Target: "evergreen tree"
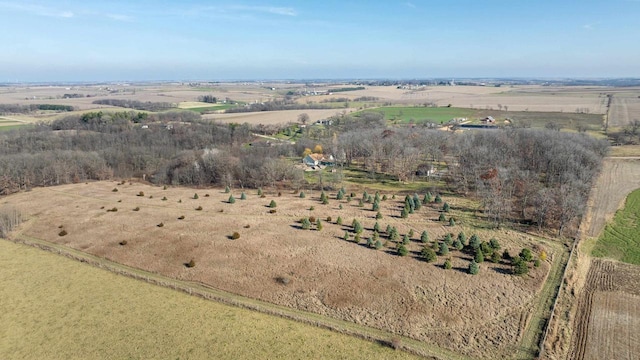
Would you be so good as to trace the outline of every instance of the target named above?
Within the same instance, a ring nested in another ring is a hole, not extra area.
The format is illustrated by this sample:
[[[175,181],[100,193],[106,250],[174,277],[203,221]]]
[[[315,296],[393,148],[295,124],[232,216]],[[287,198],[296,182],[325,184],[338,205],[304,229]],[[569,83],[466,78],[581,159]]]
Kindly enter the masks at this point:
[[[426,246],[422,248],[421,255],[426,262],[432,262],[436,260],[438,258],[434,250],[427,246]]]
[[[347,231],[345,231],[343,238],[346,241],[348,241],[350,237],[349,232]]]
[[[276,204],[275,200],[271,200],[271,201],[269,205],[270,208],[276,208],[277,204]]]
[[[500,261],[501,256],[500,255],[498,252],[499,251],[495,251],[491,254],[490,261],[493,263],[499,263]]]
[[[452,264],[450,259],[446,259],[443,266],[444,266],[445,269],[452,269]]]
[[[246,198],[247,198],[245,193],[243,192],[242,191],[240,199],[242,200],[246,200]]]
[[[391,235],[390,234],[392,230],[392,229],[391,225],[387,225],[386,230],[385,228],[385,232],[387,235]]]
[[[356,221],[356,223],[354,227],[354,232],[357,234],[359,234],[363,232],[363,227],[360,223]]]
[[[375,232],[379,232],[380,230],[380,226],[378,222],[376,221],[373,227],[373,229]]]
[[[439,194],[437,196],[436,194],[435,200],[434,202],[438,204],[441,203],[442,203],[442,199]]]
[[[412,238],[414,235],[414,230],[412,229],[410,229],[408,234],[409,238]]]
[[[442,222],[446,221],[446,217],[445,217],[444,213],[440,213],[438,220]]]
[[[468,270],[469,274],[475,275],[478,274],[479,270],[478,262],[472,261],[469,266]]]
[[[341,217],[339,216],[336,221],[337,226],[338,225],[342,225],[343,223],[343,221]]]
[[[309,230],[311,225],[311,224],[308,218],[304,218],[302,221],[302,229],[307,230]]]
[[[406,245],[409,244],[410,240],[408,235],[406,233],[403,237],[402,244]]]
[[[464,246],[460,241],[459,239],[455,239],[453,243],[453,247],[458,250],[462,250]]]
[[[337,201],[338,200],[342,200],[344,197],[344,192],[343,194],[342,190],[343,189],[339,190],[336,196]]]
[[[483,251],[480,250],[482,249],[476,249],[474,257],[474,261],[477,263],[485,262],[484,261],[484,256]]]
[[[432,194],[429,192],[428,192],[424,195],[423,202],[425,204],[427,204],[431,202],[432,200]]]
[[[469,245],[474,249],[476,249],[480,247],[480,241],[479,237],[475,234],[474,234],[470,237],[469,241]]]
[[[414,194],[413,199],[415,210],[420,210],[421,206],[422,206],[422,202],[419,197],[418,194]]]
[[[406,256],[408,253],[408,251],[405,245],[400,244],[397,249],[398,255],[401,256]]]
[[[375,242],[372,237],[368,237],[370,238],[367,238],[367,242],[366,243],[367,247],[373,247],[375,243]]]
[[[444,238],[443,240],[445,244],[449,245],[448,246],[452,245],[452,237],[450,233],[447,233]]]
[[[520,257],[518,256],[513,259],[512,266],[513,266],[513,270],[512,270],[515,275],[524,275],[528,274],[529,270],[528,266],[526,261],[525,261]]]
[[[317,219],[316,223],[316,227],[318,231],[320,231],[324,228],[323,227],[322,223],[320,219]]]
[[[466,237],[465,233],[461,231],[458,235],[457,238],[462,244],[463,246],[466,245],[467,238]]]
[[[428,237],[428,233],[425,231],[423,231],[420,238],[422,243],[426,244],[427,243],[429,239]]]
[[[499,250],[501,247],[497,239],[493,238],[491,238],[489,242],[490,247],[495,250]]]
[[[304,192],[302,190],[299,195],[300,198],[305,198],[306,196]]]
[[[377,211],[375,212],[379,211],[380,207],[380,206],[379,202],[374,201],[372,207],[372,211]]]
[[[230,191],[230,190],[229,186],[226,186],[224,191],[225,193],[229,193]]]
[[[452,218],[449,218],[449,226],[451,226],[451,227],[455,226],[455,222],[454,218],[450,217]]]
[[[235,203],[235,199],[232,194],[229,198],[228,201],[230,204],[234,204]]]
[[[401,218],[407,218],[409,213],[407,206],[406,208],[405,206],[401,212]]]
[[[382,214],[378,211],[376,215],[376,219],[382,219],[383,215],[382,217]]]
[[[443,205],[443,208],[442,208],[444,212],[449,212],[450,210],[450,206],[446,201]]]
[[[383,246],[383,244],[381,240],[377,240],[375,243],[375,248],[378,250],[382,248]]]
[[[449,253],[449,249],[446,243],[445,244],[444,242],[440,244],[439,249],[439,255],[443,256],[448,254]]]
[[[533,258],[533,256],[531,252],[532,251],[527,248],[523,248],[519,254],[519,257],[523,259],[526,262],[528,262],[532,260]]]

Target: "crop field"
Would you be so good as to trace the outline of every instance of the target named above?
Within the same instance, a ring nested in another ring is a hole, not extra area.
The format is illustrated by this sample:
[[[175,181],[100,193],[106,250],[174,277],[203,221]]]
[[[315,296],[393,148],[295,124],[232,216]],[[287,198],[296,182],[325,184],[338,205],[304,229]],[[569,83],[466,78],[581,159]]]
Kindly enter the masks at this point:
[[[609,113],[609,127],[613,128],[618,127],[623,127],[629,125],[632,120],[640,120],[640,90],[635,93],[630,93],[614,94]]]
[[[248,123],[253,125],[264,124],[262,125],[284,124],[292,122],[298,122],[298,116],[303,113],[309,114],[310,124],[321,119],[325,119],[331,116],[342,113],[344,111],[352,113],[353,109],[308,109],[306,110],[290,110],[259,112],[238,113],[220,114],[206,114],[202,116],[205,119],[227,123]]]
[[[169,289],[125,277],[31,247],[0,240],[0,299],[0,340],[0,359],[77,359],[100,358],[127,359],[245,359],[268,358],[295,359],[305,358],[324,359],[378,358],[395,359],[412,359],[410,355],[374,343],[285,319],[202,299]]]
[[[640,265],[640,189],[634,191],[627,197],[625,206],[617,212],[611,223],[607,225],[599,238],[592,251],[593,257],[604,257],[636,265]]]
[[[579,306],[575,324],[572,350],[569,357],[573,359],[636,359],[640,351],[640,297],[640,267],[624,264],[608,260],[593,259],[590,266],[585,287],[579,301]]]
[[[232,190],[236,203],[229,203],[229,194],[219,189],[160,188],[137,183],[104,182],[35,189],[6,197],[4,201],[17,207],[30,219],[23,235],[62,245],[129,266],[183,281],[193,281],[244,296],[409,337],[442,349],[474,358],[500,358],[530,355],[535,351],[531,323],[546,295],[547,277],[551,269],[557,269],[562,250],[560,245],[509,230],[472,229],[461,220],[452,227],[437,220],[440,205],[428,204],[406,219],[398,217],[404,196],[381,201],[380,227],[395,226],[401,235],[413,233],[407,244],[408,256],[397,256],[395,241],[382,234],[383,246],[379,251],[364,244],[377,221],[369,203],[360,208],[357,201],[336,200],[333,192],[327,205],[320,204],[318,192],[307,192],[304,199],[293,193],[257,195],[255,190],[246,191],[247,200],[241,200],[240,190]],[[526,245],[537,253],[543,249],[549,254],[548,259],[524,277],[511,275],[507,263],[480,263],[480,273],[474,276],[467,273],[471,255],[454,249],[431,264],[420,259],[420,232],[428,231],[430,245],[441,240],[446,233],[476,233],[483,241],[494,237],[513,255]],[[312,216],[322,221],[323,229],[302,230],[299,219]],[[456,198],[446,198],[452,208],[449,216],[463,219],[463,208]],[[356,244],[351,224],[356,218],[363,226],[362,240]],[[443,263],[449,257],[453,269],[443,269]],[[271,200],[277,202],[275,209],[268,206]],[[349,240],[342,239],[346,231],[351,235]],[[343,225],[336,224],[338,217],[342,217]],[[192,260],[195,267],[184,266]]]

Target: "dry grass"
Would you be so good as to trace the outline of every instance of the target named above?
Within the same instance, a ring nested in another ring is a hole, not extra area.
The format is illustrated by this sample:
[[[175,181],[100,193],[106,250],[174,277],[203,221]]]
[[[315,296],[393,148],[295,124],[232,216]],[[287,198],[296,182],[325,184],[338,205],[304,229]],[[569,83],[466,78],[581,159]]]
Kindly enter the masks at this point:
[[[209,114],[203,115],[203,118],[227,123],[249,123],[253,125],[261,124],[265,125],[280,124],[285,124],[291,122],[297,122],[299,114],[305,113],[309,115],[310,123],[320,119],[324,119],[334,115],[339,114],[344,110],[348,113],[353,111],[353,109],[309,109],[307,110],[289,110],[262,112],[240,113],[218,114]]]
[[[405,359],[414,357],[367,341],[272,316],[220,304],[117,275],[62,257],[29,247],[0,240],[0,299],[0,339],[0,357],[6,359],[89,359],[93,358],[202,359],[312,358],[317,359],[384,358],[391,359]]]
[[[507,274],[509,265],[482,263],[480,273],[471,280],[466,271],[470,256],[455,251],[451,253],[454,270],[442,270],[443,257],[434,264],[427,264],[415,258],[422,246],[416,237],[426,228],[432,239],[439,239],[447,232],[466,231],[468,236],[474,231],[464,225],[464,220],[454,227],[444,226],[435,220],[438,211],[426,206],[407,220],[396,218],[403,196],[382,203],[382,229],[388,224],[396,226],[401,235],[413,229],[416,235],[409,246],[410,256],[402,258],[394,254],[392,242],[387,249],[377,251],[341,239],[346,228],[326,222],[321,232],[299,230],[297,220],[310,216],[309,207],[316,206],[313,215],[322,219],[341,216],[347,225],[356,216],[366,228],[362,240],[369,236],[375,220],[369,204],[363,208],[357,207],[357,202],[343,203],[344,209],[340,210],[332,192],[329,205],[320,205],[317,193],[307,192],[306,200],[287,192],[278,198],[278,214],[267,214],[269,201],[277,197],[274,192],[263,199],[254,192],[246,192],[248,200],[227,204],[228,195],[222,189],[210,190],[211,197],[188,200],[195,190],[186,188],[161,189],[140,184],[120,185],[117,193],[112,192],[114,181],[39,189],[5,198],[33,218],[26,235],[61,244],[121,263],[181,280],[198,281],[234,293],[402,334],[473,357],[511,355],[538,301],[550,264],[545,263],[523,279]],[[476,230],[484,241],[494,236],[514,254],[524,246],[532,247],[540,242],[529,236],[510,231]],[[139,212],[123,211],[107,213],[100,206],[111,207],[118,199],[123,199],[122,207],[141,207]],[[70,234],[62,238],[57,236],[57,225],[63,223]],[[275,280],[284,276],[292,280],[285,288]],[[173,199],[188,199],[181,203],[160,200],[161,194]],[[237,230],[242,237],[232,242],[226,236]],[[450,215],[459,216],[456,199],[449,199],[454,209]],[[193,258],[197,266],[192,269],[185,268],[183,263]],[[135,196],[141,191],[156,196],[152,199]],[[552,259],[558,249],[547,247]],[[199,205],[204,206],[202,211],[192,210]],[[123,240],[128,240],[126,247],[118,244]],[[162,229],[155,226],[161,222],[166,225]],[[176,219],[186,214],[184,221]]]

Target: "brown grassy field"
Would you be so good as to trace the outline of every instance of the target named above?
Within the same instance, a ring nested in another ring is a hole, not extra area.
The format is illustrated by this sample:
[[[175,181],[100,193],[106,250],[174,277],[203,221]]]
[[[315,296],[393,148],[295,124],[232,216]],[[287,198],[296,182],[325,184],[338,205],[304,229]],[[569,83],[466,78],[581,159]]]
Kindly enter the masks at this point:
[[[640,120],[640,89],[634,93],[622,93],[614,95],[609,113],[609,127],[616,128],[624,127],[630,124],[631,121],[636,120]]]
[[[122,276],[34,248],[0,240],[0,306],[0,358],[9,359],[262,359],[270,358],[295,359],[305,358],[324,359],[381,358],[392,359],[413,359],[409,354],[373,343],[301,323],[213,302]]]
[[[471,256],[457,251],[451,251],[452,270],[442,269],[443,256],[433,265],[416,258],[421,246],[418,240],[420,232],[426,229],[432,240],[439,239],[447,232],[457,233],[463,229],[469,237],[473,231],[462,224],[450,227],[437,222],[437,210],[427,205],[407,220],[396,217],[403,199],[383,201],[381,226],[394,225],[402,235],[414,228],[415,235],[408,246],[411,255],[404,257],[395,256],[392,246],[377,251],[341,238],[350,227],[334,224],[339,215],[347,225],[356,217],[365,225],[364,239],[370,236],[375,219],[369,203],[362,209],[353,202],[341,201],[344,209],[340,210],[338,201],[334,199],[327,205],[320,205],[317,193],[307,193],[306,200],[289,193],[260,199],[253,190],[247,192],[248,200],[240,200],[240,192],[235,190],[236,204],[227,204],[228,195],[219,189],[160,188],[136,183],[116,186],[115,182],[98,182],[32,190],[5,198],[5,202],[15,205],[32,219],[24,235],[60,244],[127,265],[181,280],[201,282],[233,293],[401,334],[476,358],[504,358],[532,351],[521,348],[521,342],[538,303],[551,262],[545,262],[524,278],[508,274],[508,264],[481,263],[479,276],[465,273]],[[524,246],[546,250],[554,261],[561,250],[529,236],[511,231],[476,230],[484,241],[494,236],[514,255]],[[330,215],[333,221],[324,223],[323,231],[299,229],[298,218],[311,215],[323,220]],[[267,206],[272,199],[277,202],[276,214],[269,214]],[[459,214],[456,199],[451,198],[452,216]],[[235,230],[241,235],[236,241],[228,239]],[[192,258],[196,267],[184,267]],[[68,232],[67,236],[58,236],[62,229]],[[145,196],[136,196],[142,190]],[[192,198],[196,191],[198,200]]]
[[[203,119],[229,123],[248,123],[254,125],[261,124],[265,125],[284,124],[291,122],[298,122],[298,116],[303,113],[309,114],[310,123],[321,119],[325,119],[331,116],[342,113],[342,111],[346,111],[348,113],[353,111],[353,109],[324,109],[320,110],[316,109],[309,109],[307,110],[291,110],[260,112],[240,113],[218,114],[207,114],[203,115]]]

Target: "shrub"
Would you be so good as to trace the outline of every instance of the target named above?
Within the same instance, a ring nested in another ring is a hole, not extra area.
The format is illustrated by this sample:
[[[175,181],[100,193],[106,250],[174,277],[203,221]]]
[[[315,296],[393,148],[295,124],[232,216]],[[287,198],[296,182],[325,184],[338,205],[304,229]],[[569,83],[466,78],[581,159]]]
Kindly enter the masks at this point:
[[[426,244],[427,243],[429,238],[428,237],[428,233],[425,231],[424,230],[421,234],[420,238],[421,242]]]
[[[264,193],[260,195],[260,198],[265,198],[266,196]]]
[[[139,211],[140,209],[141,208],[137,207],[132,210],[134,211]]]
[[[264,195],[262,189],[260,188],[258,188],[257,193],[257,195],[261,196]]]
[[[182,203],[181,198],[180,200],[179,198],[178,203]]]
[[[360,207],[363,207],[363,201],[361,198],[358,203],[359,208]]]
[[[513,269],[512,270],[515,275],[526,275],[529,271],[529,269],[527,263],[520,257],[515,257],[512,264],[513,265]]]
[[[378,220],[383,218],[382,214],[378,211],[375,217],[377,220],[378,218]]]
[[[499,263],[500,261],[501,256],[500,255],[498,252],[499,251],[495,251],[491,254],[490,259],[490,261],[493,263]]]
[[[443,222],[446,221],[446,217],[445,217],[444,213],[440,213],[438,220],[439,221]]]
[[[373,227],[373,230],[376,232],[380,232],[380,226],[378,222],[376,221]]]
[[[166,186],[168,185],[164,185],[163,188],[163,190],[167,190],[168,187]]]
[[[218,212],[223,213],[224,211],[224,209],[220,209],[219,211],[218,209]],[[196,208],[196,210],[197,210],[197,209]]]
[[[329,215],[326,219],[326,222],[331,222],[332,221],[332,217],[330,216]]]
[[[151,195],[150,194],[149,199],[153,199],[153,195]]]
[[[311,223],[315,223],[316,221],[316,220],[315,216],[311,216],[310,215],[309,220]]]
[[[539,259],[542,261],[546,261],[547,257],[547,255],[546,251],[542,250],[539,256]]]
[[[302,190],[299,195],[300,198],[305,198],[306,196],[304,192]]]
[[[229,186],[225,186],[224,192],[227,193],[231,192],[230,191],[230,190]]]
[[[163,227],[164,225],[162,221],[161,223],[157,224],[157,227]]]
[[[195,267],[195,261],[192,259],[187,263],[184,265],[188,268],[192,268]]]
[[[501,247],[497,239],[493,238],[491,238],[489,242],[489,246],[493,249],[495,250],[499,250]]]
[[[178,220],[182,220],[186,218],[184,217],[186,216],[182,215],[178,217]]]
[[[534,262],[534,267],[540,267],[541,263],[540,259],[535,259]]]
[[[349,232],[347,231],[345,231],[343,238],[346,241],[348,241],[350,237]]]
[[[118,209],[115,207],[111,208],[113,209],[108,209],[107,212],[117,212]]]
[[[422,248],[421,254],[422,258],[427,262],[432,262],[436,260],[437,258],[437,256],[434,250],[427,246],[426,246]]]
[[[454,225],[455,227],[455,222],[454,218],[450,218],[449,221],[449,226],[453,227]]]
[[[232,239],[235,240],[240,238],[240,234],[237,232],[233,232],[233,234],[231,236]]]
[[[476,261],[472,261],[469,265],[468,270],[469,274],[475,275],[478,274],[479,270],[479,267],[477,262]]]
[[[346,201],[349,203],[350,201],[351,203],[352,198],[353,197],[347,197]]]
[[[302,229],[306,230],[310,229],[311,223],[309,219],[308,218],[304,218],[302,221],[301,225]]]
[[[341,217],[339,216],[336,221],[337,226],[338,225],[342,225],[343,223],[343,221]]]
[[[339,204],[339,209],[342,210],[343,209],[343,205],[341,204]]]
[[[309,209],[309,211],[313,211],[315,209],[314,206],[311,206]]]
[[[382,201],[386,201],[388,199],[386,194],[382,196]]]
[[[317,219],[316,224],[316,228],[319,232],[320,231],[324,228],[323,227],[322,223],[320,219]]]
[[[381,240],[377,240],[375,243],[375,248],[378,250],[382,248],[383,246],[383,244]]]
[[[410,229],[408,233],[408,235],[411,239],[414,235],[414,230],[412,229]]]
[[[58,235],[62,237],[62,236],[66,236],[68,233],[67,231],[63,229],[63,230],[58,233]]]
[[[482,250],[477,248],[474,256],[474,260],[477,264],[478,263],[484,262],[484,254]]]
[[[409,244],[410,240],[409,236],[406,233],[403,237],[402,244],[406,245]]]
[[[278,211],[275,209],[270,209],[268,212],[271,214],[274,214]]]
[[[137,196],[142,197],[144,197],[145,196],[143,191],[140,191],[137,195]]]
[[[119,245],[123,246],[127,244],[127,240],[123,240],[119,242]]]
[[[444,269],[452,269],[452,264],[450,259],[446,259],[443,265]]]
[[[356,233],[354,237],[354,242],[357,244],[359,244],[361,240],[361,235],[360,233]]]
[[[448,246],[452,245],[452,237],[450,233],[447,233],[444,238],[443,241]]]
[[[445,244],[444,242],[440,244],[439,249],[439,255],[443,256],[448,254],[449,253],[449,249],[446,243]]]
[[[112,191],[113,192],[118,192],[118,189],[117,188],[113,188]]]
[[[283,285],[288,285],[290,282],[290,278],[282,276],[280,276],[275,278],[276,282]]]
[[[330,202],[328,202],[328,198],[326,198],[322,200],[322,204],[325,205],[326,205]]]
[[[436,196],[434,202],[438,204],[441,203],[442,203],[442,199],[439,194],[437,195]]]
[[[160,200],[165,201],[169,200],[165,197],[164,197]]]
[[[203,210],[202,206],[198,206],[198,207],[194,209],[198,211],[199,211]]]
[[[450,205],[446,202],[445,202],[442,208],[443,211],[445,212],[449,212],[450,210]]]
[[[100,209],[104,209],[104,206],[101,206]]]
[[[532,260],[533,258],[533,256],[530,249],[526,248],[523,248],[519,254],[519,257],[523,259],[524,261],[528,262]]]
[[[357,221],[356,220],[354,227],[354,232],[358,234],[362,233],[363,231],[364,230],[362,225]]]
[[[195,193],[192,198],[194,199],[198,199],[199,197],[197,193]]]
[[[240,198],[242,200],[246,200],[246,198],[247,198],[245,193],[243,192],[242,191]]]
[[[406,206],[401,212],[401,218],[407,218],[409,213],[408,209]]]
[[[459,239],[455,239],[453,243],[453,247],[457,250],[461,250],[465,247],[464,246],[460,241]]]
[[[342,190],[339,190],[336,196],[337,201],[338,200],[342,200],[344,197],[344,192],[343,194]]]
[[[234,195],[230,195],[229,200],[228,198],[228,203],[233,204],[235,203],[235,198],[232,196]]]
[[[269,205],[270,208],[276,208],[277,204],[276,204],[275,200],[271,200],[271,201]]]
[[[397,249],[397,252],[399,256],[406,256],[408,253],[408,251],[405,245],[401,244],[400,244]]]
[[[480,241],[479,237],[475,234],[474,234],[470,237],[469,242],[469,246],[470,246],[474,249],[476,249],[480,247]]]

